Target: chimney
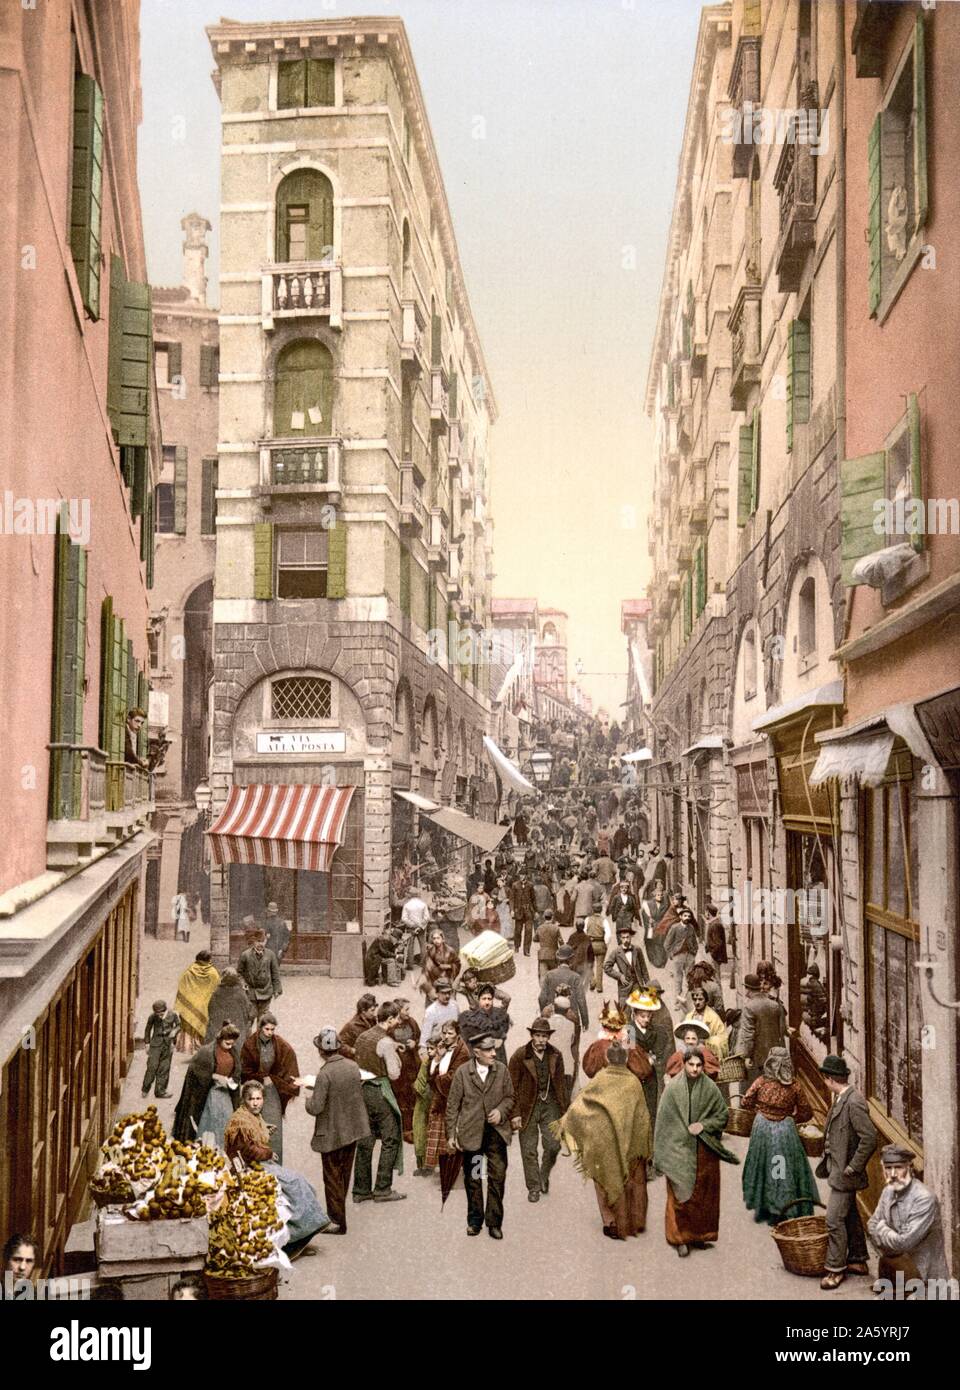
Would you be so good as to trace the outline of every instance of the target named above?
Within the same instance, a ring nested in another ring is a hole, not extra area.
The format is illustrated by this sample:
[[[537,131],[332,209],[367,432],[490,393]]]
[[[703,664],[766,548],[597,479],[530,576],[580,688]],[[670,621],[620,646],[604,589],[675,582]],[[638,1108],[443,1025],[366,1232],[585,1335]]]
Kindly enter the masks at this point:
[[[206,235],[211,229],[211,224],[197,213],[191,213],[182,219],[181,226],[185,233],[185,239],[183,243],[183,285],[188,289],[191,300],[202,305],[206,304],[207,277],[205,271],[205,264],[209,251],[206,240]]]

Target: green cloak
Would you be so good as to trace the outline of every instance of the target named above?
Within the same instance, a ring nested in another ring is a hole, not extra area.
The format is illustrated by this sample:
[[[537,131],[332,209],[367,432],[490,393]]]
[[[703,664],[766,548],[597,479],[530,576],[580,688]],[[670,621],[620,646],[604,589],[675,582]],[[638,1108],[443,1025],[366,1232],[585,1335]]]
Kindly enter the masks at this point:
[[[656,1166],[671,1182],[677,1203],[683,1204],[691,1198],[695,1187],[697,1166],[697,1145],[700,1140],[724,1161],[739,1164],[739,1158],[725,1147],[720,1139],[728,1116],[728,1107],[718,1086],[702,1073],[692,1085],[688,1084],[687,1074],[683,1071],[665,1087],[658,1106],[654,1145],[654,1161]],[[700,1122],[704,1127],[698,1136],[689,1134],[688,1125]]]

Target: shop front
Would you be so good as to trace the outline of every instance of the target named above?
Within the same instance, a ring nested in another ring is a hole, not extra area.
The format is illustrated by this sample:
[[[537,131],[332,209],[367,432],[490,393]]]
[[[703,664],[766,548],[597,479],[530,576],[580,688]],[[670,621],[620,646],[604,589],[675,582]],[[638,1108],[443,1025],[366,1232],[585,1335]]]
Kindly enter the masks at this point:
[[[759,747],[754,744],[731,753],[736,795],[739,878],[734,886],[733,917],[734,944],[741,976],[755,970],[758,961],[771,958],[773,949],[771,920],[768,905],[771,900],[772,880],[770,857],[770,797],[765,740]]]

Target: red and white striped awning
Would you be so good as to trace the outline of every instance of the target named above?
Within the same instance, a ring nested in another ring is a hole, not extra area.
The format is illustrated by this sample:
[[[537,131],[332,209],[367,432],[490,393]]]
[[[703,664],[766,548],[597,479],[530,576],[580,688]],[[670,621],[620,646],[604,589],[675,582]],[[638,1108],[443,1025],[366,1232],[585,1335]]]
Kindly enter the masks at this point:
[[[219,818],[209,831],[213,863],[218,865],[244,863],[294,869],[328,872],[335,852],[342,842],[344,827],[354,788],[305,785],[258,785],[231,788],[227,802]]]

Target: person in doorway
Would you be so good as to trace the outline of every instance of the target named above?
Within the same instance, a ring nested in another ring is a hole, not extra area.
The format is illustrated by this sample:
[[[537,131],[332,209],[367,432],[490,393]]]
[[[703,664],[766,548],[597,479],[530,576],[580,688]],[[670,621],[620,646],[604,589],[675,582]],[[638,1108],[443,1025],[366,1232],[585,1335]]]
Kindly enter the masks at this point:
[[[367,1108],[364,1102],[362,1076],[356,1062],[346,1057],[336,1030],[330,1026],[321,1029],[313,1042],[320,1055],[320,1068],[305,1102],[305,1111],[314,1118],[314,1132],[310,1147],[321,1155],[324,1186],[324,1197],[329,1215],[343,1235],[347,1229],[346,1195],[349,1189],[358,1143],[370,1137],[370,1125]]]
[[[272,1001],[281,996],[283,992],[278,960],[274,952],[267,948],[265,932],[260,931],[255,936],[253,945],[241,953],[237,966],[237,972],[246,987],[256,1011],[258,1021],[270,1008]]]
[[[283,1123],[287,1105],[299,1094],[299,1068],[296,1054],[290,1044],[277,1033],[277,1017],[268,1011],[261,1014],[257,1031],[246,1039],[241,1050],[241,1075],[244,1082],[254,1080],[262,1085],[264,1097],[261,1112],[264,1120],[271,1128],[271,1144],[279,1162],[283,1162]]]
[[[712,959],[716,967],[718,979],[720,975],[720,967],[728,963],[728,955],[726,933],[719,910],[715,904],[709,902],[706,906],[705,927],[705,949]]]
[[[467,1235],[477,1236],[485,1222],[491,1239],[503,1239],[503,1198],[512,1131],[511,1120],[514,1107],[513,1086],[507,1066],[496,1060],[496,1038],[482,1035],[472,1041],[472,1059],[455,1072],[448,1098],[445,1119],[448,1144],[463,1153],[463,1172],[467,1201]],[[484,1159],[487,1173],[487,1195],[484,1203],[482,1179]]]
[[[177,1051],[193,1054],[201,1045],[206,1034],[209,1001],[220,982],[220,976],[212,962],[212,955],[208,949],[198,952],[193,963],[180,976],[174,1009],[180,1020],[180,1030],[177,1040]]]
[[[849,1082],[849,1068],[844,1058],[829,1053],[818,1068],[832,1097],[824,1128],[824,1152],[815,1176],[826,1179],[830,1190],[826,1213],[828,1240],[821,1288],[829,1292],[839,1287],[849,1273],[864,1275],[868,1273],[866,1239],[856,1203],[856,1193],[868,1186],[867,1163],[877,1147],[878,1137],[865,1098]]]
[[[511,1125],[518,1135],[529,1202],[534,1203],[549,1192],[550,1174],[561,1149],[552,1128],[568,1106],[568,1096],[563,1058],[550,1041],[554,1031],[548,1018],[539,1017],[529,1028],[530,1040],[510,1057],[509,1070],[515,1099]],[[537,1148],[542,1143],[542,1162]]]
[[[279,907],[275,901],[271,901],[267,905],[264,923],[264,931],[266,939],[267,948],[273,951],[279,964],[282,960],[290,940],[291,934],[290,928],[286,920],[281,917]]]
[[[180,1021],[176,1013],[169,1011],[165,1000],[157,1000],[147,1021],[144,1032],[144,1042],[147,1052],[147,1065],[142,1084],[142,1097],[146,1099],[155,1085],[156,1098],[161,1099],[170,1097],[168,1086],[175,1041],[180,1028]]]

